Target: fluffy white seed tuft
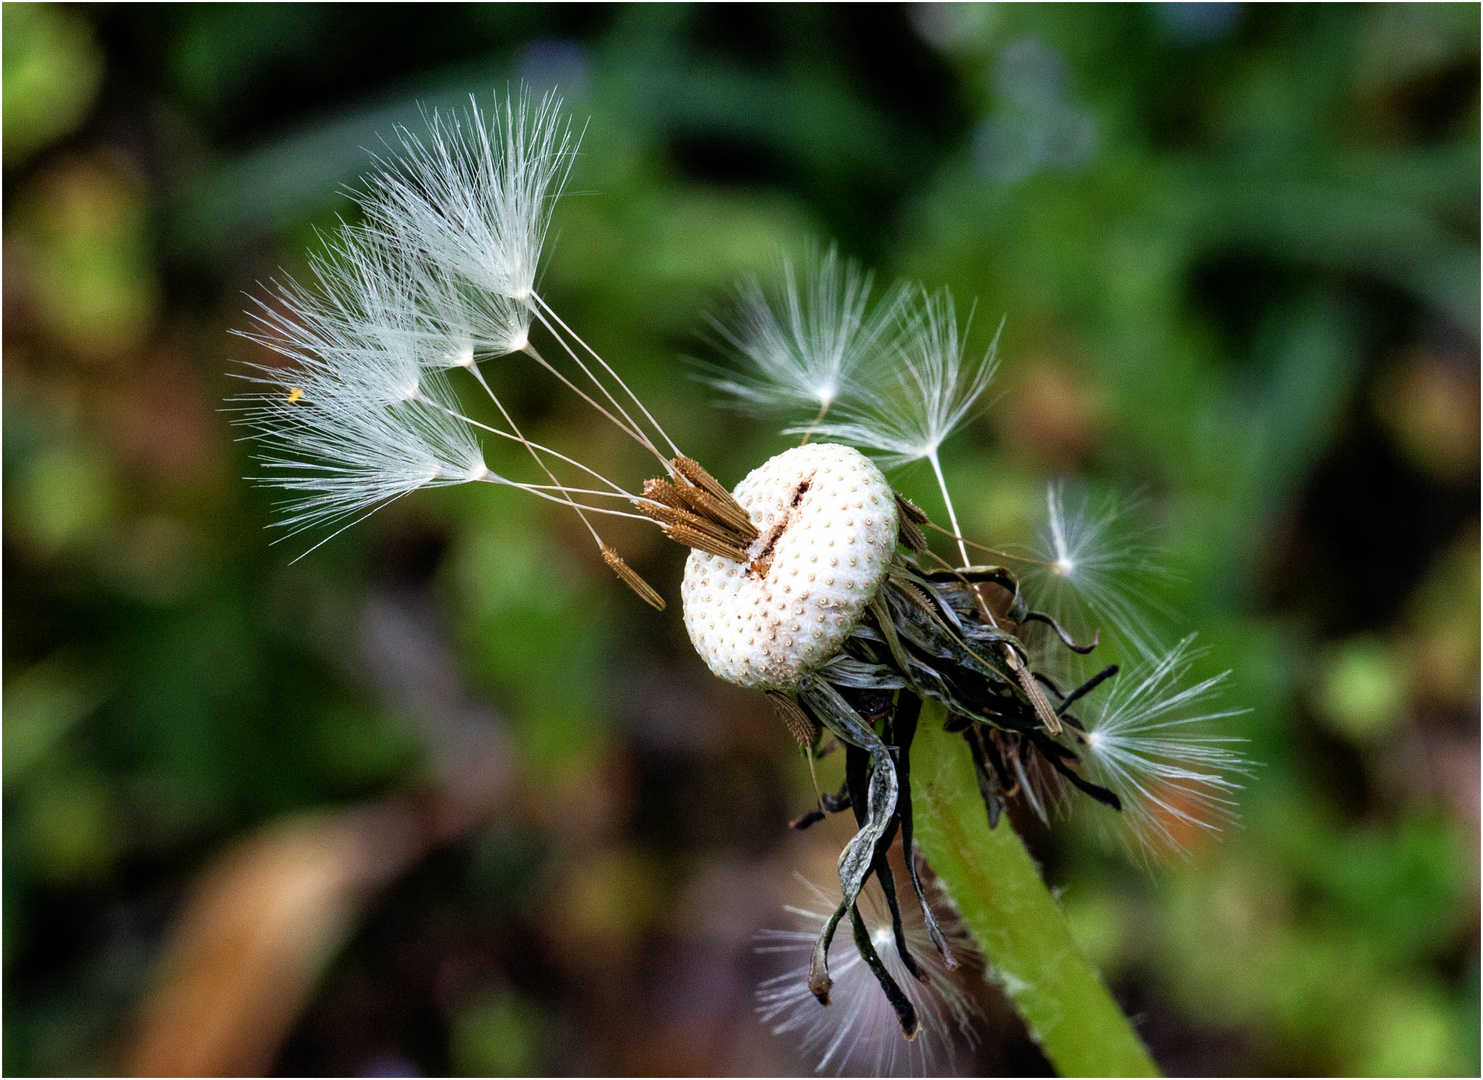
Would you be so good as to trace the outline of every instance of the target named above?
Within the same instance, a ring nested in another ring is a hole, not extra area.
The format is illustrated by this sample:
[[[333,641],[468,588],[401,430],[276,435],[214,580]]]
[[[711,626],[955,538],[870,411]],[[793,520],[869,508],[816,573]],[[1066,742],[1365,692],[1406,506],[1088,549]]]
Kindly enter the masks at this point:
[[[888,291],[867,316],[872,280],[854,261],[841,262],[833,245],[822,256],[809,259],[802,288],[791,260],[783,259],[784,285],[777,295],[769,296],[755,277],[744,280],[738,288],[738,309],[732,322],[713,321],[713,325],[736,354],[740,371],[717,371],[710,381],[744,408],[758,410],[805,408],[821,417],[835,402],[860,396],[856,373],[872,352],[883,346],[898,322],[905,291],[899,286]]]
[[[426,139],[399,128],[401,158],[382,162],[382,170],[371,178],[364,204],[369,226],[403,251],[408,263],[425,261],[456,273],[475,286],[524,304],[531,296],[552,208],[572,166],[576,149],[569,123],[562,118],[560,97],[549,94],[536,104],[524,93],[486,116],[471,98],[470,109],[458,115],[433,114]]]
[[[858,403],[841,403],[841,421],[819,425],[818,432],[879,453],[883,467],[891,468],[921,459],[935,460],[940,445],[970,414],[994,375],[997,340],[981,358],[965,356],[952,295],[946,290],[919,295],[920,308],[908,315],[881,363],[877,382]]]
[[[369,396],[340,370],[316,365],[290,369],[268,369],[254,380],[268,388],[264,393],[237,400],[248,403],[242,423],[254,431],[262,451],[258,457],[270,472],[260,480],[288,491],[287,515],[273,524],[293,535],[305,529],[353,518],[418,489],[492,479],[471,429],[451,415],[453,397],[441,372],[424,372],[409,395],[386,403]]]
[[[823,1007],[808,989],[808,961],[815,939],[839,900],[808,882],[815,910],[791,907],[785,909],[799,920],[796,931],[764,930],[758,936],[758,952],[797,955],[800,967],[762,982],[757,991],[758,1013],[777,1035],[802,1034],[800,1051],[815,1063],[814,1072],[839,1075],[910,1076],[951,1075],[958,1044],[977,1045],[972,1023],[977,1013],[975,1003],[961,990],[933,945],[914,899],[904,899],[901,906],[906,943],[925,978],[919,983],[900,960],[888,912],[875,882],[860,893],[859,907],[877,955],[915,1008],[921,1027],[916,1040],[905,1041],[896,1016],[854,942],[848,919],[841,926],[830,948],[831,1004]],[[936,912],[958,958],[977,967],[975,946],[962,923],[940,899],[934,898]]]
[[[1158,659],[1145,662],[1115,677],[1105,697],[1095,694],[1078,711],[1087,728],[1080,751],[1089,778],[1117,792],[1125,804],[1122,817],[1137,843],[1149,854],[1180,853],[1190,841],[1233,816],[1234,794],[1243,786],[1232,777],[1248,774],[1251,767],[1236,748],[1245,740],[1204,734],[1205,724],[1245,713],[1245,709],[1213,711],[1207,707],[1229,672],[1181,687],[1196,654],[1188,637]]]
[[[811,444],[784,451],[749,474],[735,489],[734,496],[761,533],[748,550],[749,565],[694,550],[688,558],[682,588],[685,624],[694,647],[714,674],[737,685],[767,689],[790,689],[811,670],[833,655],[856,625],[884,579],[896,546],[897,512],[892,490],[878,468],[856,450],[836,444]]]
[[[410,264],[412,291],[411,295],[421,331],[432,348],[425,350],[424,364],[434,367],[469,367],[478,359],[501,357],[524,349],[528,343],[533,314],[531,308],[497,293],[475,287],[447,267],[439,264],[418,262]]]
[[[1032,566],[1022,576],[1036,606],[1054,616],[1076,636],[1089,639],[1097,631],[1105,642],[1111,634],[1121,639],[1146,661],[1157,662],[1164,653],[1154,622],[1165,610],[1149,593],[1149,587],[1168,574],[1157,565],[1153,552],[1125,523],[1123,510],[1111,497],[1095,503],[1085,492],[1069,493],[1064,483],[1050,483],[1046,493],[1046,512]]]

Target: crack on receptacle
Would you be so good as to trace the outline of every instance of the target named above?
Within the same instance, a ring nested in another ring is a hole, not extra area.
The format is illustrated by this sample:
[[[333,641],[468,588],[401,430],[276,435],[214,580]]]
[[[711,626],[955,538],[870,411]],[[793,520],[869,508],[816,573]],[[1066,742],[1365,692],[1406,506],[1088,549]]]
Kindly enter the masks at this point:
[[[784,512],[766,535],[761,550],[749,561],[748,570],[760,578],[765,578],[771,567],[773,554],[777,544],[787,529],[796,519],[805,495],[810,490],[814,473],[810,474],[799,482],[788,502]]]

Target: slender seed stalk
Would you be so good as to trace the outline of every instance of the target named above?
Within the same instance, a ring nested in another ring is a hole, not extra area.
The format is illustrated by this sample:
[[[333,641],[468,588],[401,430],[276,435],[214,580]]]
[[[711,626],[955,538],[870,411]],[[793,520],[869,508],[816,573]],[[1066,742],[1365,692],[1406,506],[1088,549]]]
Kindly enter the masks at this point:
[[[500,400],[494,393],[470,354],[467,367],[495,405],[517,439],[528,451],[536,463],[551,481],[556,490],[561,491],[565,496],[566,501],[578,515],[591,534],[601,550],[605,550],[604,542],[580,506],[572,498],[570,493],[562,487],[554,474],[532,444],[523,434]]]
[[[651,441],[633,426],[631,420],[615,402],[612,402],[625,419],[621,421],[547,361],[528,341],[521,351],[530,356],[555,377],[622,431],[656,455],[662,457],[654,447]],[[567,353],[575,358],[575,354],[563,339],[553,333],[553,337],[561,344]],[[596,383],[595,378],[583,367],[589,379]],[[611,394],[606,394],[610,401],[612,400]],[[599,389],[606,390],[598,383]]]
[[[652,427],[669,446],[674,456],[681,456],[681,451],[644,404],[621,377],[608,364],[602,357],[564,322],[539,294],[532,291],[531,295],[537,304],[548,313],[553,320],[594,358],[601,367],[612,377],[639,409]],[[550,324],[546,323],[549,330]]]
[[[940,704],[927,701],[912,749],[912,791],[918,813],[914,816],[917,843],[950,895],[1030,1032],[1057,1071],[1064,1076],[1159,1076],[1159,1069],[1098,975],[1076,944],[1060,908],[1042,880],[1032,858],[1006,819],[990,830],[969,757],[964,753],[957,737],[942,730],[945,713]]]
[[[569,507],[573,505],[568,498],[558,495],[554,495],[540,486],[515,482],[490,471],[486,471],[485,475],[475,478],[479,482],[485,482],[518,489],[529,493],[537,497],[560,506]],[[650,518],[642,515],[608,508],[582,504],[582,509],[589,513],[626,518],[644,522],[651,522]]]
[[[807,445],[810,438],[824,418],[830,407],[831,400],[824,400],[818,412],[809,425],[808,429],[804,432],[800,445]]]
[[[575,459],[526,438],[522,435],[506,431],[474,419],[433,399],[419,394],[412,400],[419,400],[440,411],[449,417],[476,429],[510,441],[519,442],[536,453],[547,455],[579,469],[611,488],[609,492],[595,492],[604,496],[619,497],[634,502],[638,498],[592,468]],[[528,485],[511,482],[511,486],[536,489],[549,487],[578,494],[585,494],[590,492],[557,482],[555,485]]]
[[[971,564],[956,516],[955,509],[948,490],[935,448],[929,455],[929,460],[931,464],[947,509],[953,533],[956,537],[962,561],[961,565],[965,567]]]
[[[1012,647],[1006,643],[1002,647],[1007,663],[1017,676],[1021,687],[1044,726],[1053,735],[1059,735],[1062,729],[1060,723],[1043,692]],[[967,550],[935,448],[928,456],[945,502],[952,529],[952,534],[957,541],[963,568],[972,565]],[[980,608],[990,624],[997,626],[997,622],[979,587],[975,586],[974,591],[979,600]]]

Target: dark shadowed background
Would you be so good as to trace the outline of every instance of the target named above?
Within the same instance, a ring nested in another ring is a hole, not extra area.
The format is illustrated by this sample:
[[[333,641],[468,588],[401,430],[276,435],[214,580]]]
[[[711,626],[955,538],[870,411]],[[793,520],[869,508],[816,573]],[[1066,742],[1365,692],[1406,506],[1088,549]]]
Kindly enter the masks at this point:
[[[646,529],[611,537],[673,606],[655,614],[613,580],[574,520],[488,485],[411,496],[295,563],[308,540],[270,546],[271,495],[242,480],[257,471],[221,411],[231,361],[260,359],[241,338],[245,290],[304,261],[393,125],[506,87],[559,88],[587,135],[547,249],[544,294],[631,382],[678,441],[729,485],[786,444],[772,426],[717,408],[681,357],[716,359],[704,331],[740,274],[830,239],[889,279],[907,275],[979,302],[970,345],[981,350],[1005,317],[994,402],[944,453],[968,534],[998,546],[1029,541],[1046,478],[1071,475],[1138,499],[1135,515],[1174,572],[1163,595],[1208,649],[1199,671],[1234,670],[1225,703],[1251,711],[1227,724],[1260,766],[1241,797],[1241,825],[1150,871],[1100,841],[1092,823],[1021,824],[1081,940],[1170,1073],[1476,1074],[1479,1068],[1479,9],[1473,5],[868,6],[9,6],[4,11],[4,1071],[13,1074],[210,1072],[369,1075],[557,1073],[797,1073],[812,1067],[753,1016],[753,986],[778,968],[751,941],[799,897],[795,873],[828,883],[844,823],[800,835],[784,827],[813,800],[807,771],[764,699],[717,682],[690,649],[676,609],[683,552]],[[526,430],[636,483],[644,463],[543,383],[490,369]],[[979,986],[981,1045],[957,1058],[963,1072],[1033,1072],[1047,1068],[993,985]],[[931,476],[908,470],[896,482],[935,512]]]

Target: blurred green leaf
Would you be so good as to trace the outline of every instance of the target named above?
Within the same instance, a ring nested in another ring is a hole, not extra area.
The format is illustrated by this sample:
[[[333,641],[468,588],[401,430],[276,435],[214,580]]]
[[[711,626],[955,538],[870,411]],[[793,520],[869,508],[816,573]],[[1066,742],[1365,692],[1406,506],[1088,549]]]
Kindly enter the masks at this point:
[[[65,654],[57,654],[13,677],[5,684],[3,728],[4,736],[4,779],[7,786],[15,783],[42,762],[76,725],[93,711],[105,696],[97,675],[84,672],[74,658]]]
[[[119,848],[117,807],[106,782],[87,768],[66,767],[34,780],[17,812],[20,840],[41,879],[54,885],[96,881],[107,871]]]
[[[559,764],[590,749],[590,738],[605,727],[604,711],[598,708],[604,656],[607,648],[606,601],[591,591],[592,581],[564,549],[526,521],[527,511],[508,505],[513,492],[503,490],[482,501],[478,516],[481,526],[464,534],[449,560],[447,582],[462,619],[465,656],[474,675],[497,692],[530,766],[538,769]]]
[[[117,161],[101,158],[68,158],[43,175],[38,188],[26,192],[12,219],[15,225],[7,240],[21,253],[20,265],[31,289],[31,299],[51,335],[86,359],[116,359],[141,344],[151,327],[159,295],[146,228],[147,206],[142,178]]]
[[[87,114],[102,79],[105,62],[87,19],[70,7],[54,3],[10,4],[3,9],[3,154],[5,170],[10,170],[50,142],[74,129]]]
[[[54,553],[75,551],[95,541],[108,522],[115,503],[115,493],[108,463],[98,453],[82,447],[63,443],[50,448],[27,461],[15,484],[10,502],[22,533],[44,551]]]
[[[1061,897],[1062,910],[1078,945],[1088,959],[1106,978],[1116,972],[1129,944],[1128,913],[1115,895],[1105,890],[1080,889]]]
[[[1392,956],[1422,955],[1446,942],[1461,920],[1458,901],[1462,899],[1465,879],[1461,856],[1467,844],[1457,828],[1435,817],[1411,815],[1393,828],[1353,830],[1323,846],[1314,867],[1317,882],[1337,901],[1336,920],[1351,931],[1361,930],[1366,940]]]
[[[311,721],[310,739],[331,782],[349,793],[378,788],[406,771],[419,757],[419,746],[410,726],[399,722],[381,712],[335,702],[316,712]]]
[[[1371,639],[1358,639],[1335,647],[1325,659],[1319,674],[1316,703],[1321,715],[1342,734],[1360,743],[1370,743],[1390,730],[1399,719],[1406,702],[1406,689],[1403,674],[1394,651],[1383,642]]]
[[[1406,1077],[1463,1075],[1467,1065],[1461,1053],[1462,1041],[1457,1014],[1448,1008],[1444,997],[1432,988],[1403,984],[1385,988],[1373,1013],[1373,1026],[1369,1028],[1355,1062],[1357,1075]]]
[[[506,989],[491,992],[460,1013],[455,1022],[452,1043],[452,1053],[457,1074],[469,1076],[530,1076],[541,1071],[546,1036],[544,1019],[535,1007],[514,991]]]

